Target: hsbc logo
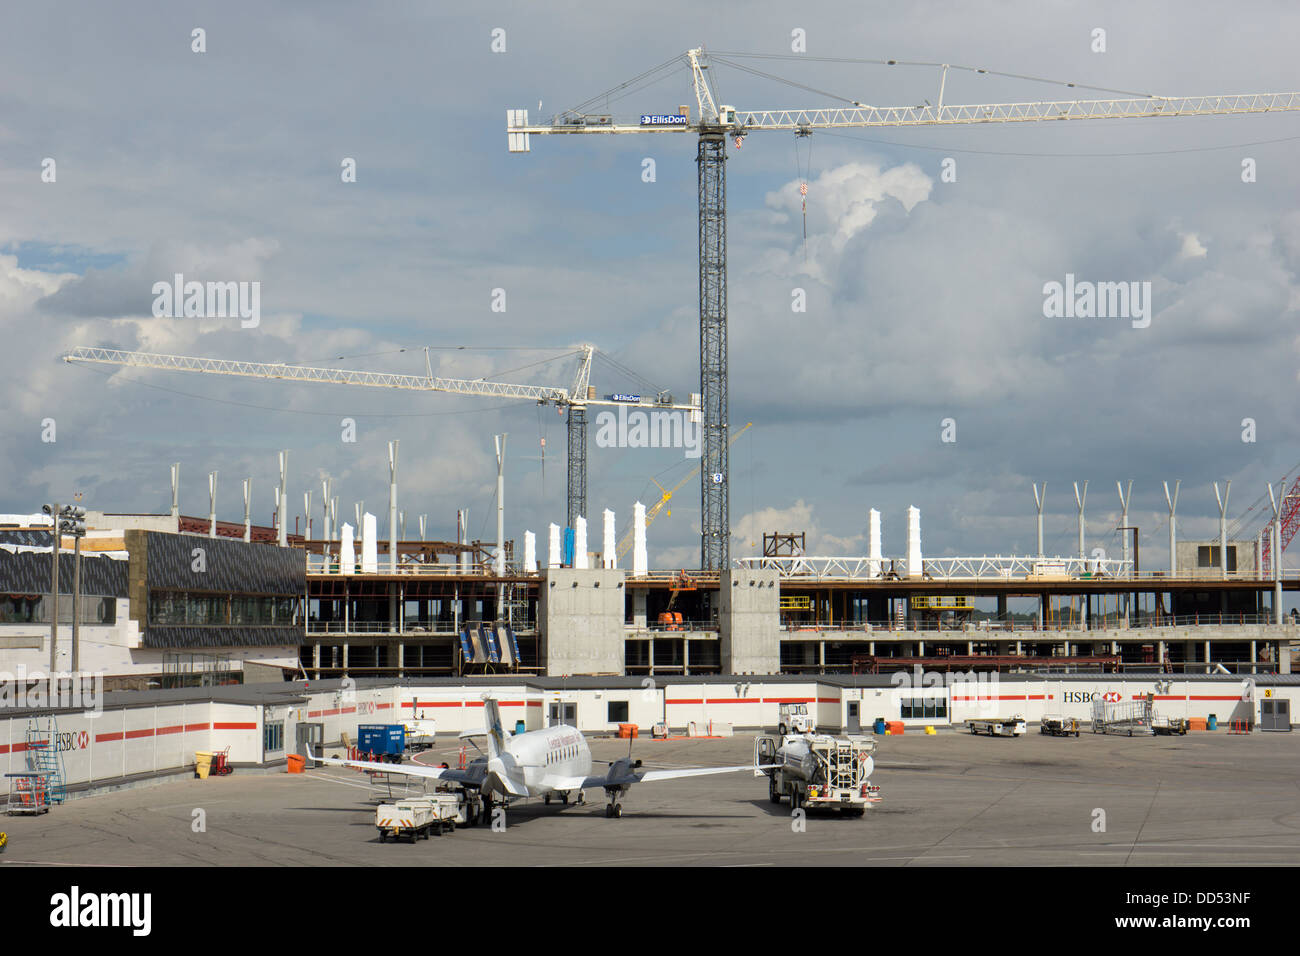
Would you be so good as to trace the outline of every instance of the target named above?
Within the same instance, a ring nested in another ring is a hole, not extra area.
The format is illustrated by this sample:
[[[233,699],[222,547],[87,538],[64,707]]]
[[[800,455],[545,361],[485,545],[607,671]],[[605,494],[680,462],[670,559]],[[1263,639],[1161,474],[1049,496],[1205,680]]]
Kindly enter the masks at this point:
[[[1062,697],[1063,703],[1090,703],[1096,700],[1112,703],[1116,703],[1122,701],[1122,695],[1117,691],[1108,691],[1101,693],[1094,691],[1065,691]]]
[[[67,752],[86,749],[89,745],[89,734],[87,730],[78,732],[64,732],[56,734],[54,738],[56,752]]]

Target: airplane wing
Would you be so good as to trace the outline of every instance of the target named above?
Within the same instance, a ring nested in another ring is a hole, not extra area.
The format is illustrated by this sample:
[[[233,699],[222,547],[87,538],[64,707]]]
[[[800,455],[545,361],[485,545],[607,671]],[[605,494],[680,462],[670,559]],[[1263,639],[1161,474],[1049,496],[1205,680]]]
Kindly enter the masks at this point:
[[[563,782],[563,786],[556,786],[556,790],[600,788],[612,786],[629,786],[633,784],[689,777],[755,770],[754,764],[740,766],[724,767],[686,768],[667,770],[630,771],[614,775],[594,775],[583,778],[575,777]]]
[[[430,767],[418,764],[391,764],[330,758],[313,755],[308,748],[308,756],[312,761],[330,766],[340,766],[367,772],[393,774],[444,780],[464,784],[479,785],[482,781],[481,776],[466,770],[452,768]]]

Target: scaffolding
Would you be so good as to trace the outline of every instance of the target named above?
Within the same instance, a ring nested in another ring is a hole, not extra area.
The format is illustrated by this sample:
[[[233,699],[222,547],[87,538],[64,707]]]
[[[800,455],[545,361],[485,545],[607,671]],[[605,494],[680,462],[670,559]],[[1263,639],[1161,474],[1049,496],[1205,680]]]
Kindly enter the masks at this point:
[[[27,782],[30,787],[43,782],[47,809],[49,804],[62,804],[66,798],[66,778],[62,754],[57,745],[58,737],[57,719],[51,715],[45,719],[45,724],[42,728],[39,718],[30,718],[26,731],[26,758],[29,772],[35,777]]]
[[[191,687],[208,687],[240,683],[241,672],[235,669],[230,658],[216,655],[190,651],[165,651],[163,660],[161,678],[161,687],[168,689]]]
[[[1109,703],[1100,699],[1094,699],[1092,706],[1092,729],[1094,733],[1131,736],[1138,735],[1150,736],[1154,734],[1153,724],[1155,716],[1152,699],[1148,697],[1135,701]]]

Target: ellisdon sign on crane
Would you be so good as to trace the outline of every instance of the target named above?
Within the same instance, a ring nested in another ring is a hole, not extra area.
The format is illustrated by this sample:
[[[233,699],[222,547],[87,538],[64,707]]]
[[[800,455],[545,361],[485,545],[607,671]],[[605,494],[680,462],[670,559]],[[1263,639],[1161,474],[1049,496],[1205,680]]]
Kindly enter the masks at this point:
[[[680,126],[685,127],[689,125],[689,117],[678,114],[642,114],[640,118],[640,126]]]
[[[643,397],[639,394],[621,393],[614,393],[607,396],[608,400],[614,402],[640,404]]]

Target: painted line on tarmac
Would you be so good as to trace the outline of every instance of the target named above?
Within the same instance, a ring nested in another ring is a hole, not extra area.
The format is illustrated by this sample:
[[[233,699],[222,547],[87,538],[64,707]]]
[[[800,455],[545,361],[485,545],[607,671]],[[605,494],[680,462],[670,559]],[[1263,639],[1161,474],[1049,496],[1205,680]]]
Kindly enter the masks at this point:
[[[363,784],[340,779],[331,775],[315,772],[307,772],[305,775],[312,778],[337,784],[356,788],[370,790],[371,784]]]
[[[124,864],[80,863],[24,860],[3,860],[0,864],[9,866],[18,865],[49,866],[85,867],[108,868],[134,868],[134,865]]]

